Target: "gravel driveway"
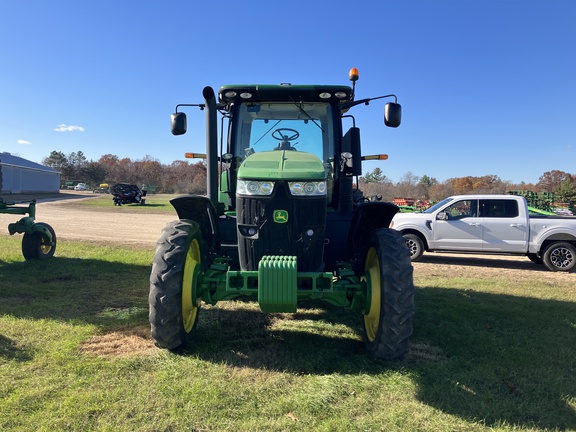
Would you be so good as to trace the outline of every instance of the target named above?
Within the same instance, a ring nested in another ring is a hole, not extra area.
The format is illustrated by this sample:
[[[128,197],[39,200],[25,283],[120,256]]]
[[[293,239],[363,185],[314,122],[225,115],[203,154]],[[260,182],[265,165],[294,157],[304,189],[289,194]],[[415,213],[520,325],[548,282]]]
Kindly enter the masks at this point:
[[[67,199],[47,200],[39,200],[36,206],[36,222],[46,222],[53,227],[59,241],[66,239],[92,241],[106,243],[116,243],[155,247],[157,241],[160,237],[162,229],[168,222],[177,219],[176,212],[169,214],[143,213],[131,211],[129,206],[113,207],[110,211],[73,205],[78,199],[94,199],[90,196],[72,193],[64,195]],[[21,217],[20,215],[0,214],[0,235],[8,235],[8,224],[15,222]]]

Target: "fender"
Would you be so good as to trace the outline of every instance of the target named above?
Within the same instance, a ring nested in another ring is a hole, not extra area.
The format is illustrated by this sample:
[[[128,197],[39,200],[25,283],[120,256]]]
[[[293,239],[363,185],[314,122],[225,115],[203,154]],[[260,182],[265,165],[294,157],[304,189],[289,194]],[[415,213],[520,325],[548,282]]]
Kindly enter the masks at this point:
[[[529,247],[528,249],[529,253],[541,253],[544,245],[554,241],[565,241],[576,244],[576,236],[569,234],[570,228],[559,226],[561,227],[555,227],[542,233],[538,235],[533,239],[530,239]],[[532,232],[532,226],[530,226],[530,232]]]
[[[391,227],[404,234],[410,234],[410,233],[419,235],[423,239],[425,243],[425,247],[432,249],[435,244],[432,234],[432,221],[429,217],[423,225],[415,223],[397,223],[394,220],[394,225]]]
[[[351,222],[348,238],[349,252],[355,261],[357,266],[363,266],[368,240],[374,231],[381,228],[389,228],[392,219],[399,210],[398,206],[387,202],[367,202],[356,204],[353,218]]]
[[[170,202],[177,212],[179,219],[187,219],[197,222],[201,227],[203,241],[210,251],[219,251],[220,247],[220,236],[218,220],[216,210],[211,200],[205,196],[191,195],[183,195],[171,199]]]

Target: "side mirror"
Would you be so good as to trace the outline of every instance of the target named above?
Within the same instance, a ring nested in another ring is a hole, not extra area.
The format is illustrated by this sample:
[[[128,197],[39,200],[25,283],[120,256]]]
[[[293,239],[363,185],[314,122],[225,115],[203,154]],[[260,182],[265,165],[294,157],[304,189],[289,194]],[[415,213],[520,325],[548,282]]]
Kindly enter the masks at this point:
[[[182,112],[178,112],[171,115],[171,133],[174,135],[182,135],[186,133],[187,129],[187,123],[186,114]]]
[[[439,214],[438,212],[436,219],[439,220],[448,220],[448,214],[445,212],[440,212]]]
[[[402,108],[400,104],[390,102],[385,105],[384,117],[384,121],[386,126],[396,128],[401,124]]]

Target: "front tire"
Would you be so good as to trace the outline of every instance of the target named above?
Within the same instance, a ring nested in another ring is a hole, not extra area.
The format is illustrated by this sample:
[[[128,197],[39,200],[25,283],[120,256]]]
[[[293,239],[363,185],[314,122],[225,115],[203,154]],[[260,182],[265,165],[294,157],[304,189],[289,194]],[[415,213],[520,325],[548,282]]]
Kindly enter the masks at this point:
[[[414,314],[414,298],[415,288],[413,282],[413,271],[408,250],[404,239],[400,232],[390,229],[378,229],[369,241],[365,262],[365,274],[367,289],[367,303],[364,313],[364,339],[367,350],[376,358],[390,360],[402,358],[408,350],[410,337],[413,331],[412,318]]]
[[[572,270],[576,265],[576,248],[573,244],[566,242],[555,242],[547,247],[542,256],[544,265],[551,271],[562,271],[567,272]]]
[[[417,261],[421,258],[424,253],[424,244],[422,240],[418,235],[412,234],[406,234],[403,236],[407,246],[410,253],[410,257],[411,261]]]
[[[26,260],[44,260],[53,257],[56,249],[57,241],[56,235],[52,227],[46,223],[39,222],[35,224],[36,231],[32,233],[24,233],[22,240],[22,251],[23,255]],[[47,240],[50,237],[42,235],[38,228],[42,231],[50,234],[52,241]]]
[[[178,220],[168,224],[164,229],[154,256],[150,278],[149,309],[149,318],[152,336],[158,347],[173,350],[179,349],[186,346],[196,327],[201,300],[199,293],[199,286],[202,272],[203,254],[203,245],[200,227],[198,223],[190,220]]]

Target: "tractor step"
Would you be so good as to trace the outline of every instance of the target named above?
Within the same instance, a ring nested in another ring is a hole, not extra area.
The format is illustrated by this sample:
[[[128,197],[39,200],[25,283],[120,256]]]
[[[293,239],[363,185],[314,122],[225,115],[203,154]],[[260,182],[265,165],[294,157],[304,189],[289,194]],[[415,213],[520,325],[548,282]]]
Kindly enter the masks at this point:
[[[298,290],[297,281],[297,261],[296,256],[264,256],[259,263],[258,270],[258,300],[261,310],[266,313],[277,312],[289,312],[293,313],[297,311],[297,294]]]

